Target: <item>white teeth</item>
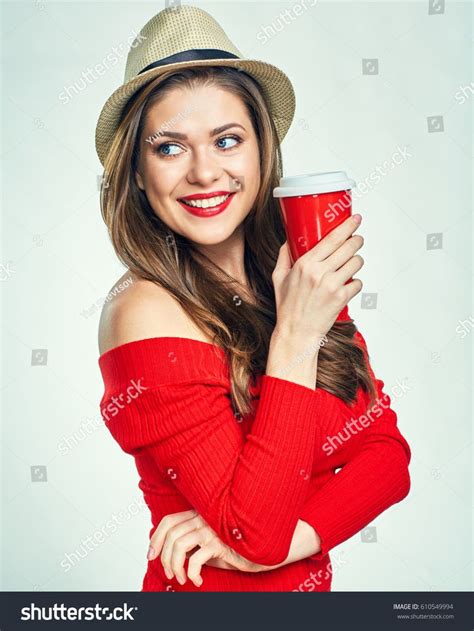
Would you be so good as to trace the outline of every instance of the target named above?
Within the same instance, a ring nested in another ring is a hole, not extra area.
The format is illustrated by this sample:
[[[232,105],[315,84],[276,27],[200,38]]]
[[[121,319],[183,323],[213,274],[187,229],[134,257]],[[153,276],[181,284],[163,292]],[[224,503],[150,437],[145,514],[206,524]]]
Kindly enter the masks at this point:
[[[197,200],[180,200],[184,203],[188,205],[193,207],[204,208],[208,208],[213,207],[219,205],[225,201],[231,194],[226,194],[226,195],[209,198],[205,199]]]

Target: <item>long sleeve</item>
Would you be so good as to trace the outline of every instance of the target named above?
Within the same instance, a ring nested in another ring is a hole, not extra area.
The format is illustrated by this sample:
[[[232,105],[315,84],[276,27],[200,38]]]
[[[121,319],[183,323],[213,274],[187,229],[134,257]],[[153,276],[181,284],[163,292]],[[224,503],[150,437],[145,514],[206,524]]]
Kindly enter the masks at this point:
[[[110,432],[125,452],[134,455],[145,454],[152,461],[217,533],[220,538],[247,559],[269,565],[280,563],[287,557],[294,531],[307,494],[319,417],[332,413],[333,399],[323,390],[314,390],[284,379],[263,375],[260,396],[251,431],[244,439],[230,404],[228,377],[221,370],[211,345],[184,338],[153,338],[125,344],[106,353],[99,361],[106,388],[101,403],[102,415]],[[141,379],[141,393],[120,406],[111,406],[131,383]]]
[[[330,481],[317,490],[310,490],[299,518],[307,522],[315,529],[321,540],[321,551],[309,557],[316,560],[322,559],[328,551],[354,535],[389,507],[405,498],[410,490],[410,478],[408,468],[411,457],[410,447],[397,426],[397,415],[391,408],[391,399],[383,390],[384,382],[376,378],[370,365],[366,342],[359,330],[355,334],[363,349],[370,374],[377,387],[377,401],[370,409],[371,415],[366,414],[365,423],[366,427],[362,426],[362,441],[360,449],[340,470]],[[359,419],[363,423],[361,415]]]

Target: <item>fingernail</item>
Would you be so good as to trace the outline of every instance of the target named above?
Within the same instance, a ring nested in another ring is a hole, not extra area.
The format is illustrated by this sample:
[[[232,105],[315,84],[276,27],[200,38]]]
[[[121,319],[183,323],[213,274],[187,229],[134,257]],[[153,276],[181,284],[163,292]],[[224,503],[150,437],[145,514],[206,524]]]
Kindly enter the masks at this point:
[[[199,588],[201,586],[203,581],[202,580],[201,578],[196,578],[195,583]]]
[[[166,568],[164,568],[165,575],[166,575],[169,580],[171,580],[173,577],[174,576],[172,572]]]
[[[147,559],[150,560],[154,558],[155,552],[154,548],[151,546],[150,546],[147,553]]]
[[[186,582],[186,578],[184,578],[181,576],[177,576],[178,583],[179,582],[182,586]]]
[[[360,223],[362,219],[362,216],[361,215],[357,213],[358,214],[353,215],[353,219],[358,223]]]

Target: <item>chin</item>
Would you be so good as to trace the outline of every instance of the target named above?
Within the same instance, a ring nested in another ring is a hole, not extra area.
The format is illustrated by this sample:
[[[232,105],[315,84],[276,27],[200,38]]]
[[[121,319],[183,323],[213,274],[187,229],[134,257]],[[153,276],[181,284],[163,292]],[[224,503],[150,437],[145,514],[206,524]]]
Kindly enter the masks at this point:
[[[215,222],[204,225],[200,229],[188,230],[183,234],[185,236],[196,244],[206,246],[215,246],[223,243],[232,237],[232,236],[241,225],[241,222],[237,223],[233,222],[215,221]],[[206,219],[202,222],[206,222],[211,220]]]
[[[208,233],[204,234],[202,232],[190,234],[188,238],[192,241],[198,245],[209,246],[216,246],[223,243],[229,239],[233,235],[234,230],[226,230],[224,231],[212,231]]]

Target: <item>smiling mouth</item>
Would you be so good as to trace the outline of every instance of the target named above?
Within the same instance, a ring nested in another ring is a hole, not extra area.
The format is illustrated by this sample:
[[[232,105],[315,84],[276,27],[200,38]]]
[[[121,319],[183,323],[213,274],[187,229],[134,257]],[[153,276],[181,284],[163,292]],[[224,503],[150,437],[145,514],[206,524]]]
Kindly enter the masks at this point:
[[[229,197],[236,193],[227,193],[229,194],[214,197],[197,200],[183,199],[179,199],[180,202],[192,208],[199,208],[206,209],[210,208],[211,209],[219,206],[229,199]]]

